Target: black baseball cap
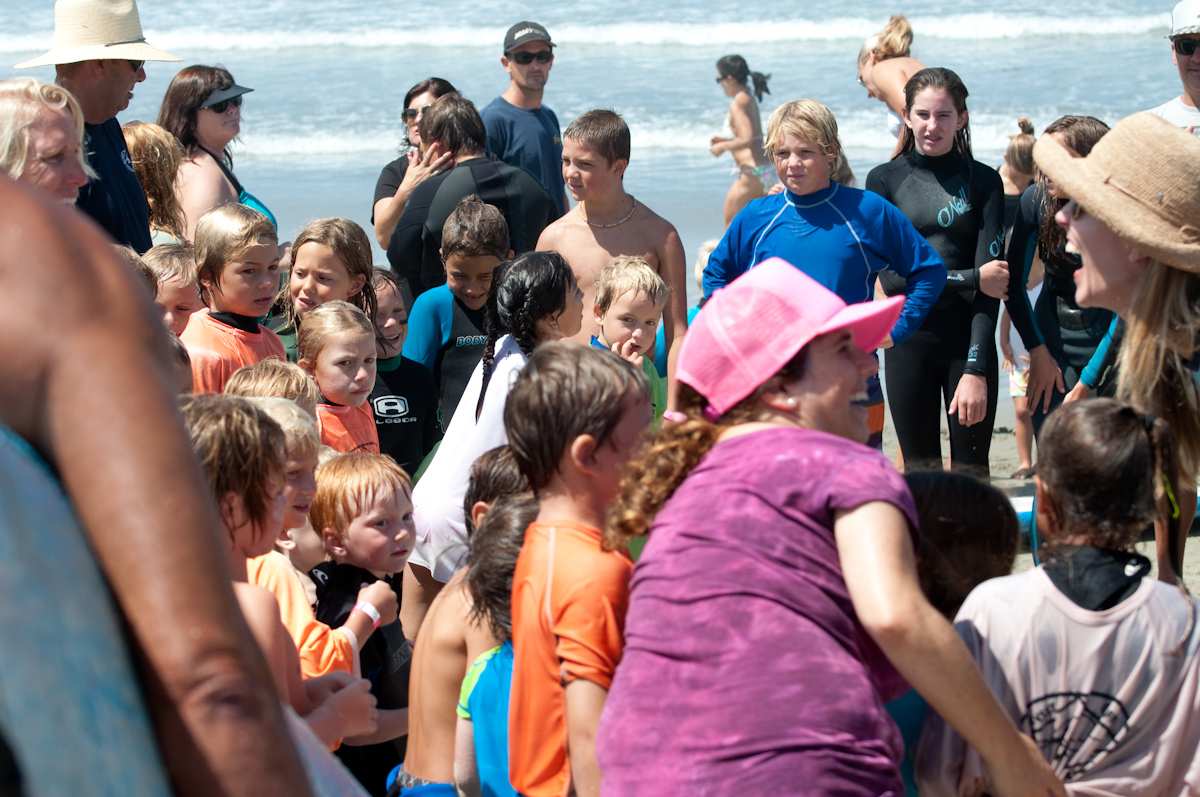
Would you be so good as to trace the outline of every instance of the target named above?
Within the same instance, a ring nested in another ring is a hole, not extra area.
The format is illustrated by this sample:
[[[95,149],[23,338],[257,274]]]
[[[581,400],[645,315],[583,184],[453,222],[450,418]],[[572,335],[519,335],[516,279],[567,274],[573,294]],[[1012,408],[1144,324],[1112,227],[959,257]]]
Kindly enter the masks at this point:
[[[522,21],[509,28],[505,36],[503,52],[507,53],[524,44],[531,42],[543,41],[553,46],[550,35],[544,27],[536,22]]]
[[[235,83],[223,89],[216,89],[211,92],[200,105],[201,108],[207,108],[220,102],[238,97],[253,91],[253,89],[241,86]]]

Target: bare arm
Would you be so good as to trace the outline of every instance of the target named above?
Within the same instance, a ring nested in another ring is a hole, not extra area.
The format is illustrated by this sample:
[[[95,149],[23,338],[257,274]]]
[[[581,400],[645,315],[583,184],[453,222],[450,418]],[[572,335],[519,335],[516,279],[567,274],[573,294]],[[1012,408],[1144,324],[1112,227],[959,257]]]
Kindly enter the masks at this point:
[[[139,660],[148,709],[177,795],[304,795],[311,794],[288,733],[270,675],[234,599],[217,513],[176,409],[167,343],[158,314],[98,230],[71,209],[40,205],[6,179],[0,182],[0,203],[7,209],[0,223],[0,291],[8,300],[0,321],[0,418],[55,464],[129,627],[131,652]],[[79,418],[104,419],[80,426]]]
[[[402,709],[382,709],[377,712],[378,718],[376,730],[372,733],[366,734],[345,739],[346,744],[354,746],[362,746],[390,741],[408,733],[408,708]]]
[[[665,343],[668,354],[668,409],[675,409],[677,390],[675,370],[680,348],[687,331],[687,277],[686,260],[681,240],[674,227],[671,227],[659,254],[660,273],[670,288],[670,294],[663,318]]]
[[[383,249],[387,250],[394,230],[414,189],[430,176],[448,167],[452,163],[453,153],[442,153],[439,145],[435,143],[420,155],[414,150],[410,151],[408,158],[408,167],[400,184],[392,197],[384,197],[375,203],[373,216],[376,239]]]
[[[400,617],[406,638],[412,641],[416,640],[419,629],[430,606],[445,584],[434,579],[428,568],[410,562],[404,571],[402,581],[402,595]]]
[[[1066,795],[1062,787],[1032,742],[1018,731],[993,697],[967,650],[948,622],[928,604],[918,585],[913,552],[906,521],[897,508],[882,502],[871,502],[850,511],[839,512],[835,524],[835,535],[844,578],[860,622],[901,674],[928,702],[987,762],[997,795]]]
[[[473,729],[473,721],[457,716],[455,734],[454,771],[455,786],[459,797],[481,797],[481,786],[476,765]]]
[[[600,770],[595,751],[595,737],[600,717],[608,691],[597,684],[584,680],[576,680],[567,684],[565,692],[568,747],[572,786],[577,797],[597,797],[600,793]]]
[[[733,134],[733,138],[725,138],[715,137],[709,151],[714,155],[752,148],[757,142],[761,147],[761,137],[754,135],[755,126],[750,115],[752,105],[749,96],[741,93],[731,104],[730,113],[730,123]]]
[[[236,202],[238,197],[232,186],[214,162],[207,156],[202,154],[200,163],[186,161],[181,164],[176,181],[176,192],[185,215],[185,234],[188,241],[193,240],[196,226],[200,218],[207,212],[227,203]]]

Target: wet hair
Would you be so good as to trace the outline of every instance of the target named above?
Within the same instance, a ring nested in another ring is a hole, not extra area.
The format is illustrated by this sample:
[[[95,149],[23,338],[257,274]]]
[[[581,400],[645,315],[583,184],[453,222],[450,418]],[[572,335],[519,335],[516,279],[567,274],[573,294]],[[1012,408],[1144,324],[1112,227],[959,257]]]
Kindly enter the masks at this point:
[[[768,121],[764,149],[767,156],[773,159],[775,151],[782,143],[787,134],[811,142],[821,149],[830,161],[830,179],[848,185],[855,180],[840,141],[836,117],[828,107],[817,100],[802,99],[786,102],[773,111]]]
[[[361,309],[345,301],[335,300],[321,305],[308,312],[301,320],[297,333],[297,348],[298,358],[306,370],[315,369],[318,357],[331,336],[346,333],[362,333],[370,336],[373,341],[377,338],[377,332],[373,320],[367,317]]]
[[[509,255],[509,234],[507,222],[499,209],[482,201],[479,196],[472,194],[460,200],[443,225],[441,240],[441,255],[444,262],[454,255],[469,257],[489,255],[505,260]]]
[[[530,492],[501,496],[489,510],[472,538],[467,563],[466,585],[472,605],[469,617],[472,623],[485,623],[499,642],[506,642],[512,639],[511,616],[512,579],[527,528],[536,518],[539,505]]]
[[[878,62],[896,58],[910,56],[913,37],[913,30],[907,18],[902,15],[893,15],[882,30],[866,39],[858,56],[859,67],[866,63],[873,52]]]
[[[422,116],[419,127],[422,142],[426,147],[437,142],[456,156],[486,151],[487,136],[484,124],[474,104],[456,92],[439,97]]]
[[[401,281],[390,268],[382,267],[375,267],[372,271],[372,285],[377,295],[381,289],[388,288],[392,289],[403,301],[406,298],[402,287]]]
[[[619,160],[629,161],[631,156],[631,135],[627,124],[619,114],[609,109],[593,109],[582,114],[572,122],[563,133],[563,139],[570,139],[582,143],[595,150],[611,164]]]
[[[948,619],[952,619],[971,590],[983,581],[1011,574],[1018,550],[1020,530],[1016,514],[1009,500],[1001,491],[987,483],[966,474],[938,470],[907,473],[905,479],[914,499],[919,525],[915,537],[918,578],[923,591],[930,604]]]
[[[179,281],[185,284],[198,286],[197,264],[194,249],[190,244],[182,243],[156,244],[142,256],[142,261],[155,275],[160,286],[164,283],[172,281]]]
[[[324,538],[324,529],[329,528],[341,539],[351,524],[382,496],[402,492],[411,496],[412,484],[409,475],[389,456],[365,452],[352,452],[334,456],[321,463],[316,470],[316,488],[309,514],[310,523],[315,532]]]
[[[680,382],[677,387],[677,409],[685,420],[662,425],[625,466],[616,498],[609,507],[604,534],[604,546],[609,549],[626,548],[630,539],[647,534],[659,510],[716,443],[722,433],[739,424],[761,420],[764,415],[759,400],[763,393],[777,388],[780,381],[800,378],[804,375],[807,350],[807,346],[752,393],[713,422],[704,414],[709,401],[688,384]]]
[[[64,114],[73,120],[78,137],[80,164],[88,178],[95,178],[96,174],[86,162],[86,149],[83,145],[85,120],[77,100],[68,90],[54,83],[45,83],[31,77],[20,77],[0,80],[0,170],[18,180],[25,170],[30,156],[28,129],[45,110]]]
[[[278,237],[275,227],[262,213],[240,204],[229,203],[209,211],[199,218],[194,235],[194,248],[197,265],[197,278],[204,301],[211,306],[211,296],[219,283],[221,275],[226,265],[251,247],[261,245],[278,246]]]
[[[180,70],[169,83],[161,104],[157,124],[171,133],[176,137],[186,152],[190,154],[200,147],[196,134],[198,113],[205,100],[215,91],[229,88],[235,83],[232,75],[226,68],[218,66],[192,65]],[[222,153],[218,153],[227,164],[232,166],[232,155],[227,147]]]
[[[429,77],[413,85],[404,95],[402,109],[406,111],[416,97],[427,92],[432,94],[435,99],[453,93],[457,93],[457,89],[448,81],[438,77]],[[404,143],[408,146],[413,146],[407,135],[407,125],[405,125]]]
[[[505,431],[516,462],[535,495],[547,486],[558,471],[563,454],[578,436],[591,435],[599,448],[607,442],[624,415],[630,394],[649,402],[648,387],[639,369],[611,352],[567,341],[555,341],[539,346],[521,371],[507,398],[504,410]]]
[[[531,355],[538,343],[536,324],[541,319],[562,313],[565,308],[567,290],[578,290],[574,275],[566,261],[558,252],[534,252],[523,254],[497,268],[485,308],[484,321],[486,339],[483,357],[483,378],[476,410],[477,420],[481,412],[494,366],[495,344],[502,335],[509,333],[525,355]]]
[[[1033,148],[1036,141],[1032,122],[1028,117],[1022,116],[1016,121],[1020,132],[1009,137],[1009,143],[1005,151],[1004,160],[1012,170],[1024,175],[1033,175],[1035,168],[1033,157]]]
[[[133,168],[144,191],[149,208],[149,219],[151,228],[165,231],[181,241],[185,236],[184,213],[175,190],[176,175],[185,156],[183,148],[173,134],[156,124],[134,121],[123,125],[122,131]]]
[[[1196,330],[1200,325],[1200,277],[1156,260],[1147,263],[1134,291],[1130,309],[1125,318],[1125,335],[1117,356],[1117,396],[1138,410],[1156,415],[1170,425],[1185,481],[1193,484],[1200,469],[1200,399],[1192,365],[1196,351]]]
[[[669,286],[653,267],[641,256],[620,255],[613,258],[598,274],[595,284],[595,308],[602,314],[607,313],[613,302],[628,293],[645,294],[656,307],[665,305],[670,292]]]
[[[1070,536],[1084,537],[1092,546],[1114,550],[1131,550],[1144,529],[1159,518],[1172,528],[1166,494],[1168,486],[1172,495],[1180,494],[1173,433],[1166,421],[1137,411],[1134,407],[1112,399],[1095,398],[1064,405],[1050,415],[1039,435],[1038,479],[1050,504],[1040,508],[1054,516],[1056,528],[1046,541],[1052,551],[1056,540]],[[1177,573],[1182,573],[1182,562],[1174,562],[1177,550],[1172,546],[1172,558]]]
[[[373,282],[373,255],[370,240],[361,226],[347,218],[332,217],[313,220],[304,226],[291,244],[291,258],[293,270],[300,249],[304,244],[315,243],[329,247],[337,258],[343,263],[350,278],[361,277],[363,281],[361,288],[345,300],[364,311],[371,320],[376,316],[377,305]],[[285,305],[289,322],[296,327],[299,321],[289,288],[284,287]]]
[[[528,493],[530,489],[528,481],[520,471],[511,449],[507,444],[490,449],[478,457],[471,465],[467,487],[463,501],[464,515],[468,537],[475,532],[471,517],[474,505],[479,501],[490,505],[501,498],[521,493]]]
[[[223,390],[225,395],[245,397],[274,397],[290,400],[315,419],[317,415],[316,406],[320,400],[320,392],[313,377],[297,365],[274,357],[270,357],[256,363],[238,368],[227,381]]]
[[[152,299],[157,296],[159,285],[159,280],[155,272],[145,263],[140,255],[132,248],[123,244],[113,244],[113,248],[117,255],[130,269],[149,290],[149,294]]]
[[[1079,256],[1065,253],[1066,231],[1055,222],[1055,215],[1067,202],[1067,197],[1053,198],[1047,189],[1045,175],[1039,173],[1038,178],[1042,188],[1041,195],[1042,199],[1041,216],[1037,241],[1038,254],[1044,263],[1066,269],[1079,268]],[[1086,157],[1091,150],[1109,131],[1108,125],[1093,116],[1067,115],[1059,118],[1045,128],[1043,136],[1057,134],[1064,145],[1078,157]]]
[[[916,72],[905,85],[905,116],[909,116],[916,96],[926,89],[945,90],[950,97],[959,116],[968,113],[967,100],[969,93],[961,78],[952,70],[942,67],[930,67]],[[973,158],[969,121],[956,131],[953,146],[955,151],[967,158]],[[913,150],[916,144],[912,130],[906,125],[901,125],[901,133],[893,159]]]
[[[722,78],[731,77],[744,87],[752,81],[752,90],[757,100],[761,102],[765,94],[769,94],[768,83],[770,75],[750,70],[746,61],[741,55],[732,54],[723,56],[715,63],[718,73]]]
[[[263,411],[278,424],[284,435],[285,441],[285,453],[287,458],[307,458],[316,459],[321,445],[316,419],[299,406],[296,402],[281,397],[247,396],[246,399]]]
[[[260,528],[270,512],[268,486],[272,477],[283,478],[285,471],[285,440],[283,431],[266,413],[245,399],[215,394],[182,397],[180,407],[193,447],[208,481],[213,496],[219,503],[229,492],[240,496],[252,524]]]

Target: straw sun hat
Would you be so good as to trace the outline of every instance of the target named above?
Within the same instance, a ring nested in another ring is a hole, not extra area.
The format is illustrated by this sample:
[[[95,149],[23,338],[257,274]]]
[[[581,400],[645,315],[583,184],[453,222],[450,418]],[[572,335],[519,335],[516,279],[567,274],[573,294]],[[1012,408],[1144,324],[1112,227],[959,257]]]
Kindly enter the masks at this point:
[[[1087,157],[1078,158],[1051,136],[1039,137],[1033,153],[1038,167],[1068,196],[1141,253],[1181,270],[1200,274],[1200,139],[1146,111],[1123,119],[1093,147]]]
[[[16,64],[15,69],[107,59],[125,59],[139,61],[180,61],[179,57],[151,46],[145,41],[135,0],[56,0],[54,7],[55,18],[53,48],[41,56]]]

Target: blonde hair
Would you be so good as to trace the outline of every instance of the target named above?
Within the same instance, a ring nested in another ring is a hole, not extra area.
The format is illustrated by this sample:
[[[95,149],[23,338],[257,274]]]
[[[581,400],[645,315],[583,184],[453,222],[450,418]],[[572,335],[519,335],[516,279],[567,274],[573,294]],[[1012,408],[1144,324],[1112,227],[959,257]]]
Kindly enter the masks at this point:
[[[149,289],[151,298],[156,297],[159,285],[159,280],[156,274],[133,248],[123,244],[113,244],[113,249],[118,256],[142,282]]]
[[[194,249],[190,244],[180,243],[170,243],[155,245],[142,256],[143,263],[155,274],[160,285],[172,281],[179,281],[187,285],[198,285],[197,267]]]
[[[20,77],[0,80],[0,168],[12,178],[19,179],[27,167],[30,154],[27,131],[42,111],[64,113],[73,120],[78,136],[80,164],[88,178],[95,178],[96,174],[87,163],[84,145],[85,121],[78,102],[69,91],[53,83],[44,83],[32,77]]]
[[[670,289],[666,282],[643,257],[629,255],[620,255],[613,258],[600,272],[596,280],[596,291],[595,306],[601,314],[607,313],[613,302],[627,293],[643,293],[657,306],[665,305]]]
[[[893,15],[882,30],[866,39],[859,53],[858,62],[860,66],[866,63],[871,54],[875,54],[877,62],[896,58],[910,56],[913,37],[912,26],[904,15]]]
[[[307,458],[316,459],[321,445],[316,420],[295,402],[289,399],[271,396],[245,397],[278,424],[284,435],[287,458]]]
[[[317,418],[316,407],[320,399],[319,389],[312,376],[297,365],[272,357],[236,370],[225,384],[224,393],[232,396],[287,399],[297,405],[313,419]]]
[[[810,99],[788,101],[775,109],[769,118],[764,150],[771,159],[785,136],[790,135],[806,140],[816,145],[830,161],[831,180],[847,185],[853,182],[854,178],[840,142],[836,117],[830,109],[821,102]]]
[[[1036,167],[1033,158],[1033,148],[1036,141],[1032,121],[1027,117],[1022,116],[1017,121],[1020,132],[1009,137],[1009,143],[1005,152],[1004,159],[1011,169],[1023,175],[1033,175]]]
[[[153,123],[134,121],[123,125],[122,132],[134,170],[145,193],[149,207],[150,228],[163,230],[182,241],[185,235],[184,212],[175,191],[175,181],[179,167],[185,156],[182,146],[172,133]]]
[[[377,303],[374,287],[373,258],[370,240],[360,225],[346,218],[333,217],[313,220],[307,224],[294,239],[290,248],[290,258],[293,268],[298,250],[306,243],[316,243],[328,246],[345,265],[350,278],[363,277],[363,284],[359,291],[347,300],[373,319],[376,315]],[[293,326],[299,322],[288,291],[285,286],[287,314]]]
[[[300,360],[314,366],[320,353],[330,336],[350,332],[361,332],[375,339],[376,331],[373,322],[361,309],[345,301],[337,300],[323,304],[306,313],[300,323],[297,339],[297,349]]]
[[[324,538],[324,529],[331,529],[339,538],[343,537],[350,524],[384,495],[401,491],[411,495],[412,484],[409,475],[389,456],[363,452],[352,452],[333,457],[320,464],[316,472],[317,488],[310,508],[309,519],[314,530]]]
[[[1200,325],[1200,277],[1152,260],[1137,286],[1126,322],[1126,333],[1118,354],[1117,367],[1118,398],[1128,402],[1139,411],[1160,417],[1167,421],[1175,435],[1179,459],[1186,483],[1192,483],[1200,470],[1200,397],[1188,362],[1196,352],[1196,330]]]
[[[275,228],[264,215],[244,205],[229,203],[205,213],[197,224],[194,237],[194,248],[197,265],[198,282],[205,302],[209,304],[212,290],[218,283],[225,265],[251,247],[261,245],[278,246],[278,238]]]

